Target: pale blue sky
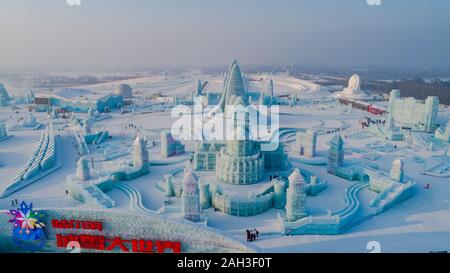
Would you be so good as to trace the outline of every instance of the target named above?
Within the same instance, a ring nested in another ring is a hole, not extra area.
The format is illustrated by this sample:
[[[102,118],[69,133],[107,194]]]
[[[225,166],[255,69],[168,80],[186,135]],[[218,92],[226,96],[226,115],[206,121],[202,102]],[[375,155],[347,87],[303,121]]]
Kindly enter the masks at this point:
[[[69,7],[64,0],[0,0],[0,70],[77,70],[90,71],[100,69],[114,70],[162,66],[196,66],[227,65],[234,56],[244,65],[257,64],[269,65],[294,63],[306,65],[353,66],[450,67],[450,0],[382,0],[383,5],[374,7],[367,5],[366,0],[82,0],[81,7]]]

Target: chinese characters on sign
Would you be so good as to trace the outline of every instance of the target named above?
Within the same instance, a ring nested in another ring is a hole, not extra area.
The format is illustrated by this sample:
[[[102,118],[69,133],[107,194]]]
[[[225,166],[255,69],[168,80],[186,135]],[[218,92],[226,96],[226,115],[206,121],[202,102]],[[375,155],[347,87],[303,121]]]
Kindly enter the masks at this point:
[[[87,249],[105,251],[121,250],[123,252],[148,253],[164,253],[166,252],[181,253],[181,243],[168,241],[135,239],[123,239],[120,237],[108,238],[102,235],[80,234],[77,235],[73,234],[62,234],[58,233],[56,236],[56,244],[58,248],[66,248],[70,242],[78,242],[82,250],[83,249]],[[56,229],[73,229],[92,230],[103,231],[103,222],[90,221],[60,220],[52,219],[52,227]]]

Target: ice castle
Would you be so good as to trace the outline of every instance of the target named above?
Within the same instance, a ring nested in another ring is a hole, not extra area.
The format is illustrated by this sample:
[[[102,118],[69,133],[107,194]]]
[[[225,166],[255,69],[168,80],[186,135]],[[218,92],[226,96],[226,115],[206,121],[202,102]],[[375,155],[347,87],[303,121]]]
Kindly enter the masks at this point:
[[[205,142],[197,143],[194,156],[194,166],[196,171],[215,171],[217,178],[223,183],[242,185],[254,184],[262,180],[266,170],[275,171],[286,171],[291,166],[284,151],[284,146],[280,144],[277,150],[271,152],[261,151],[261,142],[252,140],[248,112],[245,116],[244,124],[239,124],[235,116],[226,118],[235,118],[234,138],[223,143],[218,144]],[[235,59],[231,64],[225,80],[223,94],[218,105],[219,109],[226,113],[226,108],[231,106],[236,107],[240,106],[245,107],[249,105],[243,77],[241,70]]]
[[[429,97],[423,102],[410,97],[406,98],[400,98],[400,90],[392,90],[390,94],[389,105],[389,112],[396,124],[398,124],[416,131],[433,132],[437,126],[437,119],[439,107],[439,98],[434,96]]]

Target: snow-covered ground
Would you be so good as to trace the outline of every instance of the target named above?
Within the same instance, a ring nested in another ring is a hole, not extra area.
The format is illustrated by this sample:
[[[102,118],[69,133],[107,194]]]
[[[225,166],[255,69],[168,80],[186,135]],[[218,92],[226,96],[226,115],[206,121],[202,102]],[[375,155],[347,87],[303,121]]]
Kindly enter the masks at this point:
[[[416,196],[366,221],[337,236],[280,236],[277,217],[282,210],[271,209],[261,215],[250,217],[237,217],[222,214],[211,209],[205,211],[210,226],[226,232],[231,236],[243,237],[245,229],[256,228],[262,232],[261,238],[253,243],[264,251],[273,252],[368,252],[366,246],[371,241],[379,241],[384,252],[422,252],[442,250],[450,251],[450,179],[422,175],[423,163],[418,162],[416,156],[426,161],[443,154],[443,150],[440,146],[433,151],[426,151],[424,147],[409,148],[403,143],[390,143],[371,135],[359,125],[359,121],[370,114],[354,109],[349,113],[333,104],[308,104],[281,108],[280,125],[284,127],[319,130],[317,150],[320,156],[327,157],[328,143],[333,135],[326,132],[344,127],[346,160],[376,163],[381,170],[388,171],[394,159],[400,157],[404,160],[406,175],[417,182]],[[70,130],[78,129],[66,127],[64,122],[55,123],[62,153],[62,167],[56,171],[0,201],[0,209],[11,209],[11,199],[32,201],[37,208],[64,208],[86,206],[68,197],[66,191],[65,177],[76,172],[76,161],[79,156]],[[112,118],[96,122],[92,126],[109,130],[113,138],[99,145],[90,145],[95,169],[100,171],[103,167],[102,150],[114,147],[126,150],[130,149],[133,138],[139,131],[149,140],[159,142],[159,130],[169,128],[175,119],[170,116],[170,111],[155,110],[154,112],[139,110],[134,113],[121,114],[117,112],[111,113]],[[82,87],[99,92],[109,92],[122,83],[127,83],[134,89],[137,99],[152,94],[158,94],[188,96],[194,92],[197,78],[207,82],[206,91],[220,93],[223,86],[223,78],[216,76],[206,75],[186,76],[156,76]],[[33,152],[41,131],[37,130],[8,132],[12,137],[0,142],[0,188],[4,187],[21,169]],[[312,166],[294,162],[294,166],[311,172],[328,183],[328,187],[316,197],[308,197],[306,204],[309,210],[316,212],[337,211],[345,207],[344,192],[352,183],[326,173],[326,166]],[[144,206],[152,210],[159,210],[168,199],[155,185],[163,179],[164,173],[185,166],[187,157],[179,157],[179,160],[173,159],[171,164],[150,166],[150,174],[128,182],[141,192]],[[330,94],[313,83],[282,75],[273,75],[275,95],[296,94],[299,99],[325,96]],[[376,143],[383,145],[398,145],[395,150],[388,152],[381,150],[377,152],[380,157],[374,161],[365,158],[363,151],[369,151],[366,145]],[[266,92],[268,81],[267,75],[249,75],[249,92]],[[26,117],[26,106],[17,114],[7,107],[0,108],[0,120],[6,120],[8,127],[14,125],[20,117]],[[107,193],[116,203],[116,209],[129,209],[130,201],[122,191],[115,189]],[[359,196],[366,205],[376,195],[365,188]],[[156,162],[162,159],[157,146],[149,148],[150,160]],[[439,122],[445,124],[450,117],[448,112],[440,114]],[[36,115],[39,122],[48,123],[46,113],[40,113]],[[178,198],[170,198],[171,207],[181,206]],[[131,159],[131,154],[125,154],[111,162]],[[193,150],[193,143],[185,143],[188,152]],[[78,114],[78,118],[86,118],[86,114]],[[424,189],[427,184],[431,185],[431,189]]]

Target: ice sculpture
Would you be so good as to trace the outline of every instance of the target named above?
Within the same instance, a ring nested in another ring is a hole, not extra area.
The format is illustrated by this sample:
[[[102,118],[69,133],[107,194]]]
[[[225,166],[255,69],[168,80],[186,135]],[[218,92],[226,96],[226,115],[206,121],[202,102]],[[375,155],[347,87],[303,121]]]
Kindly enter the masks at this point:
[[[239,184],[243,185],[248,184],[253,184],[258,182],[262,179],[264,172],[264,158],[261,154],[260,149],[250,138],[248,114],[246,112],[246,118],[245,127],[243,128],[239,126],[235,131],[237,135],[236,140],[231,140],[227,141],[227,145],[221,149],[217,156],[216,165],[216,176],[223,182],[231,184]]]
[[[192,221],[196,222],[200,221],[200,215],[201,211],[200,204],[199,191],[197,179],[194,175],[192,169],[188,166],[185,170],[183,181],[183,192],[181,197],[182,201],[182,213],[183,217]]]
[[[436,129],[435,134],[435,138],[444,142],[449,143],[450,143],[450,121],[449,121],[445,130],[442,128],[440,128]]]
[[[277,209],[282,209],[286,204],[286,189],[285,182],[281,180],[276,179],[275,181],[274,179],[274,190],[273,203],[273,207]]]
[[[149,156],[148,151],[146,146],[146,142],[142,137],[138,136],[137,136],[134,143],[133,150],[133,167],[138,168],[144,171],[148,172],[149,168]]]
[[[89,161],[86,156],[81,156],[77,163],[77,169],[76,173],[77,177],[83,181],[89,180],[91,177],[91,175],[89,165]]]
[[[6,138],[8,135],[7,129],[6,127],[6,123],[1,121],[0,122],[0,139]]]
[[[219,105],[223,112],[224,112],[226,105],[234,105],[236,100],[240,97],[244,101],[245,105],[248,105],[247,100],[245,89],[244,82],[240,68],[237,62],[237,60],[233,60],[230,66],[229,71],[226,76],[224,83],[224,91],[220,101]]]
[[[196,83],[196,90],[195,95],[198,96],[202,96],[203,94],[202,95],[203,90],[203,86],[201,81],[199,78]]]
[[[83,129],[84,135],[88,135],[92,133],[91,127],[90,125],[90,121],[89,119],[85,119],[83,122]]]
[[[8,105],[8,101],[11,99],[4,86],[0,82],[0,106],[6,106]]]
[[[133,95],[133,92],[131,87],[127,84],[120,84],[117,88],[116,93],[121,96],[125,99],[131,99]]]
[[[402,182],[403,181],[404,173],[404,164],[402,160],[401,159],[397,159],[393,161],[391,170],[390,175],[392,180],[394,180],[398,182]]]
[[[289,182],[289,187],[287,191],[286,202],[286,217],[288,221],[296,221],[306,216],[305,209],[306,195],[304,191],[304,180],[298,169],[295,169],[288,178]]]
[[[328,163],[327,170],[328,168],[328,173],[333,174],[335,175],[338,168],[343,165],[344,159],[344,149],[343,145],[344,145],[341,135],[337,134],[336,134],[331,141],[330,144],[328,159]]]
[[[392,90],[390,94],[389,105],[389,111],[396,123],[405,127],[409,127],[414,130],[419,131],[432,132],[436,129],[437,125],[436,125],[439,108],[439,98],[434,96],[428,97],[424,102],[415,99],[411,97],[407,98],[400,98],[400,90]]]
[[[183,154],[185,151],[185,147],[181,142],[174,139],[170,131],[162,131],[161,134],[161,155],[164,157],[169,157]]]
[[[358,100],[369,100],[373,99],[373,97],[369,95],[361,89],[361,80],[359,76],[360,75],[355,74],[350,77],[350,78],[348,82],[348,86],[341,91],[340,92],[336,92],[334,96],[338,98],[342,98],[340,97]]]
[[[317,132],[309,130],[305,132],[301,132],[297,133],[296,138],[295,151],[300,155],[308,157],[315,157],[316,153],[317,133]]]

